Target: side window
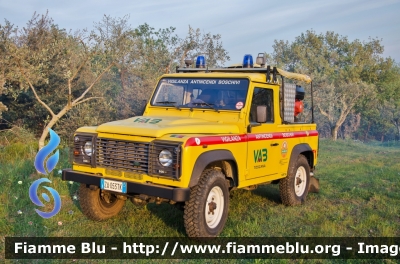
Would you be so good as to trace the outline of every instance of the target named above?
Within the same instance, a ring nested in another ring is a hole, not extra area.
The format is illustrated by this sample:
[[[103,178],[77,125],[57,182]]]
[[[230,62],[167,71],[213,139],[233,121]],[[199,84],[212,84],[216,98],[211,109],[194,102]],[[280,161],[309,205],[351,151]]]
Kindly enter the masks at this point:
[[[273,109],[273,90],[264,88],[255,88],[254,91],[251,104],[250,117],[250,122],[257,122],[257,107],[260,106],[259,111],[266,111],[265,116],[266,114],[266,122],[272,122],[274,121],[273,116],[274,118]]]

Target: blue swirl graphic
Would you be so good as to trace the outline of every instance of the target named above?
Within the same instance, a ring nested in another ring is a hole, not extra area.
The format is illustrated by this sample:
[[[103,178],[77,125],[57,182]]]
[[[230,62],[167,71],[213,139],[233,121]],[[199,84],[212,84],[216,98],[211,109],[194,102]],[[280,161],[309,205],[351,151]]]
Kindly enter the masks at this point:
[[[51,194],[53,196],[54,202],[54,209],[50,212],[43,212],[37,209],[34,210],[42,217],[45,218],[50,218],[57,214],[60,211],[61,207],[61,199],[57,191],[50,187],[44,186]],[[39,185],[43,182],[47,182],[51,183],[50,179],[45,178],[41,178],[33,182],[29,189],[29,196],[31,200],[35,205],[43,207],[44,205],[39,199],[37,192]],[[50,200],[49,196],[45,193],[42,193],[42,194],[43,199],[47,202],[51,201]]]
[[[50,139],[49,143],[38,152],[35,158],[35,162],[34,163],[36,170],[45,175],[47,175],[47,173],[44,167],[44,162],[46,157],[53,151],[57,148],[60,142],[60,138],[53,130],[49,128],[50,138]],[[51,156],[47,159],[46,166],[49,174],[53,169],[54,169],[58,162],[59,158],[59,150],[57,150],[55,154]]]

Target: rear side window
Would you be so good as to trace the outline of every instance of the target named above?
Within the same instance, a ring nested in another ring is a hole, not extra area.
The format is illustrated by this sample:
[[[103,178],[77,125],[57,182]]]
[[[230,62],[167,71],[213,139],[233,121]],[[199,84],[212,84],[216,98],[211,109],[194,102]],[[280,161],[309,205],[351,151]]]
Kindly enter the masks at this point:
[[[273,91],[272,89],[260,88],[255,88],[254,91],[251,103],[250,116],[250,122],[257,122],[257,106],[265,106],[266,110],[267,122],[274,122],[273,103]]]

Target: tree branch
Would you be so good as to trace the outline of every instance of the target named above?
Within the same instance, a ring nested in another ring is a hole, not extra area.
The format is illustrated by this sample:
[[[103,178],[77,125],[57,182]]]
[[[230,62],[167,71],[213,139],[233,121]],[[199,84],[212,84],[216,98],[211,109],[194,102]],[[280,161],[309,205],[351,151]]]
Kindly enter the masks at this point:
[[[105,98],[103,97],[90,97],[88,98],[83,100],[73,105],[74,106],[78,105],[89,100],[94,99]]]
[[[69,78],[69,80],[73,80],[76,76],[87,61],[88,61],[89,57],[90,56],[87,56],[80,65],[75,72],[71,78]]]
[[[49,111],[53,118],[55,115],[54,113],[49,106],[40,99],[35,90],[32,84],[28,78],[27,78],[25,74],[21,68],[22,67],[18,67],[22,75],[28,83],[33,92],[35,97],[38,101],[41,104]]]
[[[79,66],[73,75],[69,78],[68,79],[68,105],[72,106],[71,105],[72,95],[72,90],[71,83],[88,60],[89,58],[89,56],[88,55]]]
[[[321,114],[325,116],[329,119],[330,117],[328,113],[321,109],[321,108],[318,104],[317,106]]]
[[[100,79],[114,64],[114,62],[113,62],[105,69],[104,70],[93,82],[82,94],[82,95],[72,102],[72,106],[76,105],[93,87]]]

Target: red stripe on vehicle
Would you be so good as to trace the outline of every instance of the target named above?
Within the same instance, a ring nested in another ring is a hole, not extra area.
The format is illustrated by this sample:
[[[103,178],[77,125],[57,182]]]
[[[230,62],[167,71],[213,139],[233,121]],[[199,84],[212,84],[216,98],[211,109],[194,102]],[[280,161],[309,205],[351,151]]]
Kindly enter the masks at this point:
[[[245,134],[241,135],[229,135],[215,136],[211,136],[193,137],[188,139],[185,145],[186,146],[199,146],[206,145],[225,144],[230,143],[247,142],[247,136],[248,135]]]
[[[318,131],[314,130],[309,131],[284,132],[266,133],[260,133],[250,134],[234,135],[210,136],[202,136],[189,138],[186,142],[185,147],[194,146],[212,145],[219,144],[226,144],[253,141],[271,140],[278,139],[286,139],[304,137],[314,136],[318,136]]]
[[[264,133],[250,134],[248,134],[248,141],[268,140],[278,139],[295,138],[313,136],[318,136],[318,131],[314,130],[310,131],[306,131],[286,132]]]

